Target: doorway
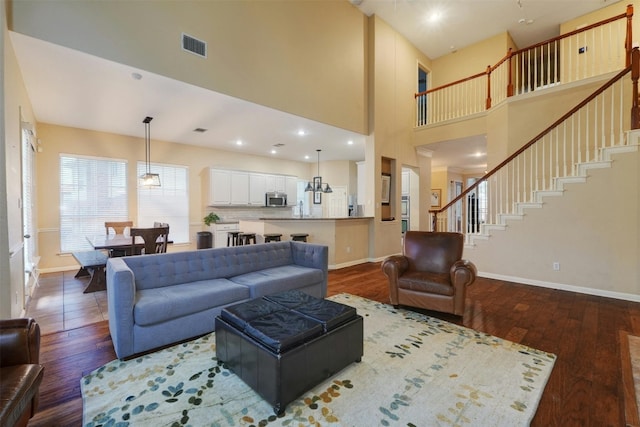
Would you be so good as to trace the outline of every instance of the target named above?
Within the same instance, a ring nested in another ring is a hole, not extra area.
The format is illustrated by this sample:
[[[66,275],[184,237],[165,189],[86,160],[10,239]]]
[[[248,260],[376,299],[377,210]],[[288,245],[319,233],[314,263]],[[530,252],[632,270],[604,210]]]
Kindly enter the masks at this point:
[[[23,122],[22,127],[21,157],[22,183],[21,195],[22,205],[23,258],[24,266],[24,284],[23,307],[26,307],[27,302],[37,281],[37,273],[36,242],[34,222],[34,188],[35,166],[35,155],[36,149],[34,141],[33,125]]]

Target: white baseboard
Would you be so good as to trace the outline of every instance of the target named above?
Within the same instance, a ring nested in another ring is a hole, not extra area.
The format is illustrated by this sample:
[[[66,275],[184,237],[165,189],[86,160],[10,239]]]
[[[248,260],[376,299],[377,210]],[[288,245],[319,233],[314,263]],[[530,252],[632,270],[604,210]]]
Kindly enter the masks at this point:
[[[555,283],[536,280],[518,277],[482,272],[478,272],[478,276],[481,277],[506,281],[529,285],[580,293],[635,302],[640,302],[640,295],[617,292],[565,284]]]
[[[79,268],[79,266],[60,266],[62,267],[58,267],[44,268],[39,270],[39,274],[46,273],[52,273],[68,271],[77,271]]]

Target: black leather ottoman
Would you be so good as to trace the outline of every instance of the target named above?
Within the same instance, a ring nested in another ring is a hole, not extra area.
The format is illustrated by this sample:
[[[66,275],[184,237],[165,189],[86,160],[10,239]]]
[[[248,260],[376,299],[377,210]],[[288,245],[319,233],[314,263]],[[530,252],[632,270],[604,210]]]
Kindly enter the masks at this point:
[[[217,358],[272,405],[276,414],[283,413],[287,405],[305,392],[350,364],[361,360],[363,353],[363,321],[354,308],[328,300],[315,298],[296,290],[263,297],[223,309],[215,321]]]

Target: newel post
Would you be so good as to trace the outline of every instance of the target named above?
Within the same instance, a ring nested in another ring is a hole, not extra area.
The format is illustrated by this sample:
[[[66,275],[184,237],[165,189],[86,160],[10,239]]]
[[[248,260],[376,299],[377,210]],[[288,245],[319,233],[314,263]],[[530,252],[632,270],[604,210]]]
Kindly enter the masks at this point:
[[[487,93],[486,108],[487,110],[491,108],[491,67],[490,64],[487,68],[486,72],[487,76]]]
[[[433,216],[432,217],[432,230],[433,232],[438,231],[437,228],[437,211],[432,211]]]
[[[626,59],[626,66],[631,65],[631,57],[633,48],[632,43],[632,25],[633,9],[633,5],[630,4],[627,6],[626,15],[627,20],[626,25],[626,37],[625,41]]]
[[[638,80],[640,76],[640,52],[638,48],[634,48],[631,53],[631,63],[632,71],[631,69],[632,87],[632,98],[631,121],[631,129],[640,129],[640,110],[638,96]]]
[[[509,48],[508,55],[507,53],[508,63],[508,78],[507,93],[507,97],[512,97],[514,94],[514,88],[512,78],[513,69],[512,66],[512,54],[513,56],[512,48]]]

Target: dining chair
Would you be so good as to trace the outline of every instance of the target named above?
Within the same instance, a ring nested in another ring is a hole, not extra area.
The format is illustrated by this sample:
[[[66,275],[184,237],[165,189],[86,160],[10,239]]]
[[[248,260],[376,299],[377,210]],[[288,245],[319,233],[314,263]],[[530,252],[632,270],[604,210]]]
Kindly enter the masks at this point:
[[[124,234],[127,227],[132,229],[133,225],[133,221],[107,221],[105,223],[106,235],[110,234],[110,230],[113,229],[115,234]]]
[[[140,228],[131,228],[130,233],[132,240],[131,250],[133,254],[140,255],[138,254],[143,254],[166,253],[169,230],[168,226],[164,227]],[[139,249],[136,248],[135,240],[136,236],[140,236],[144,240],[144,244],[143,248]]]
[[[124,235],[125,231],[128,227],[130,230],[133,226],[133,221],[105,221],[105,226],[106,234],[109,235],[111,230],[113,230],[115,234],[120,234]],[[130,255],[129,248],[125,249],[112,249],[108,250],[108,257],[117,257]]]

